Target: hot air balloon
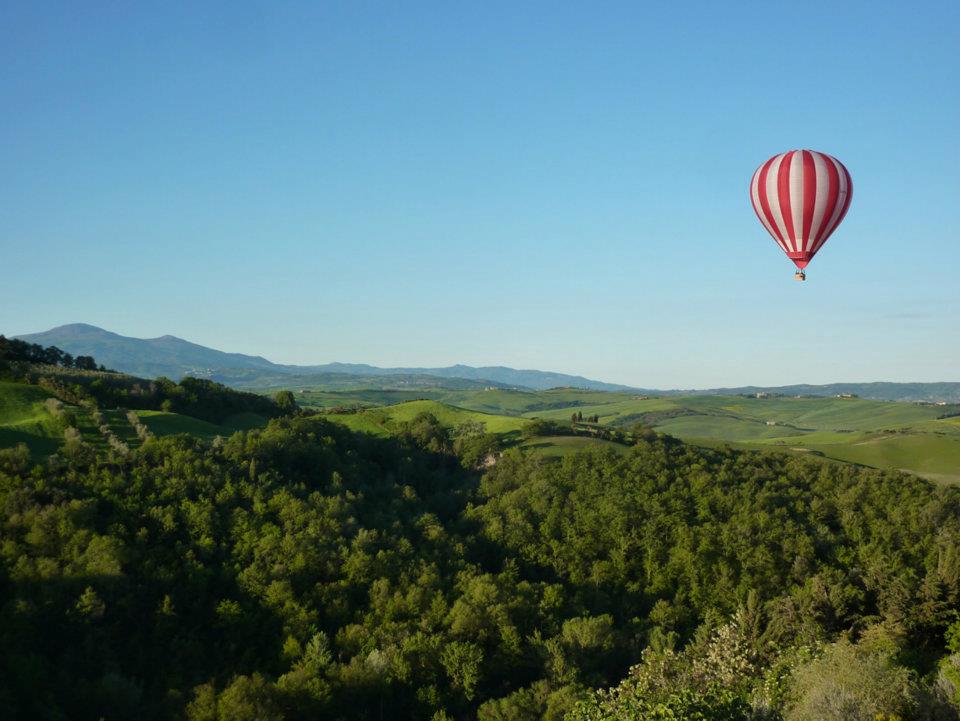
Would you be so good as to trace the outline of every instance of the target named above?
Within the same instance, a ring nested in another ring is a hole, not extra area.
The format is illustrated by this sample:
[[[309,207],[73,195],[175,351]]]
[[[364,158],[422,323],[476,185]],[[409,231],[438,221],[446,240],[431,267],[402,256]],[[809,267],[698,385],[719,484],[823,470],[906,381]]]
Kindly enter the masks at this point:
[[[842,163],[830,155],[812,150],[792,150],[774,156],[762,164],[753,175],[750,186],[751,202],[759,219],[766,229],[798,269],[794,277],[798,280],[806,280],[805,268],[842,221],[850,205],[852,194],[852,181],[849,173]]]

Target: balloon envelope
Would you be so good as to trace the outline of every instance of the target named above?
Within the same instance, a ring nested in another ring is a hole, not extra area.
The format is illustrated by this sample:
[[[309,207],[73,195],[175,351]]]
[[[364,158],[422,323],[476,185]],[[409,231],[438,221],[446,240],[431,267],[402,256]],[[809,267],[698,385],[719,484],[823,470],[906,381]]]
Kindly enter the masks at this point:
[[[751,202],[760,221],[781,248],[800,270],[804,269],[842,221],[849,207],[852,196],[852,181],[849,173],[841,162],[827,154],[805,149],[785,152],[774,156],[761,165],[753,175],[750,186]]]

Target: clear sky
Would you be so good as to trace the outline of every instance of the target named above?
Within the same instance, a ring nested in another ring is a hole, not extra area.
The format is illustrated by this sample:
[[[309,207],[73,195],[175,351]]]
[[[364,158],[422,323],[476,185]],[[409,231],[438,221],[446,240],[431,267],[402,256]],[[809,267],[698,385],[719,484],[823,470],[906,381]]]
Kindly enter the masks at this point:
[[[497,364],[569,372],[651,388],[878,380],[960,380],[960,2],[663,3],[551,2],[56,3],[0,2],[0,332],[14,335],[82,321],[138,338],[174,334],[205,345],[296,363],[344,361],[391,365]],[[805,285],[792,280],[793,267],[755,219],[746,187],[755,166],[779,151],[802,147],[829,152],[848,165],[856,192],[847,219],[812,263]]]

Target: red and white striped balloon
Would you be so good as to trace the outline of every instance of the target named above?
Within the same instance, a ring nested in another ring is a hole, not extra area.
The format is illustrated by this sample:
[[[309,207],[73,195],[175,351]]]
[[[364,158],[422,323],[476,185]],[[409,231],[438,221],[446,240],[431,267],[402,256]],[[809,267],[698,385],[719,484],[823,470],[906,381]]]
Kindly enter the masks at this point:
[[[829,155],[811,150],[793,150],[776,155],[761,165],[753,175],[750,186],[751,201],[758,218],[788,257],[802,271],[842,221],[850,205],[852,194],[852,181],[849,173],[841,162]]]

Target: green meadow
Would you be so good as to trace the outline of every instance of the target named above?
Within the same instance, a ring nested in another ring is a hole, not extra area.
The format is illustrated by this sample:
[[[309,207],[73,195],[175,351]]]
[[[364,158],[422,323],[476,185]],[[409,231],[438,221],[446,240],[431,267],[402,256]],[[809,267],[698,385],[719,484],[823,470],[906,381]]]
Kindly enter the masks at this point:
[[[577,425],[582,432],[596,426],[629,431],[637,422],[699,446],[727,445],[760,451],[806,454],[873,467],[908,471],[941,482],[960,482],[960,416],[940,418],[958,411],[958,406],[938,406],[854,398],[799,397],[687,396],[644,397],[640,395],[563,388],[537,392],[505,389],[400,391],[375,390],[343,391],[306,390],[295,395],[300,405],[320,411],[324,417],[358,431],[385,436],[424,411],[433,414],[443,426],[452,428],[467,422],[482,422],[487,431],[500,435],[510,444],[551,457],[560,457],[587,447],[621,445],[600,439],[561,435],[520,441],[523,428],[535,417],[569,425],[573,414],[583,417]],[[0,448],[25,443],[36,457],[55,452],[63,442],[63,422],[53,417],[43,403],[52,396],[37,386],[0,382]],[[265,418],[250,412],[231,416],[217,424],[182,414],[158,411],[136,411],[150,431],[158,436],[186,433],[207,439],[265,425]],[[85,441],[103,450],[106,443],[86,408],[68,406]],[[140,443],[123,410],[103,410],[105,422],[118,437],[134,448]]]
[[[384,436],[389,435],[397,428],[397,424],[411,421],[418,415],[425,412],[434,415],[442,426],[453,428],[467,422],[478,422],[483,423],[487,432],[505,436],[516,436],[530,422],[522,417],[488,413],[449,405],[433,400],[417,400],[348,413],[331,413],[323,415],[326,419],[342,424],[352,429]]]
[[[607,448],[618,453],[628,453],[629,446],[605,440],[579,436],[544,436],[529,439],[521,443],[519,447],[525,452],[534,452],[547,458],[560,458],[574,454],[581,451],[600,448]]]
[[[11,447],[24,442],[34,455],[46,455],[55,451],[62,439],[63,431],[61,426],[44,407],[44,402],[51,397],[46,391],[35,386],[6,382],[0,382],[0,447]]]
[[[139,410],[135,412],[143,423],[155,436],[163,436],[184,433],[208,439],[218,436],[229,436],[239,430],[247,430],[265,425],[267,421],[260,416],[250,413],[238,414],[224,419],[222,423],[217,424],[182,414],[169,412],[146,410]]]
[[[63,445],[66,422],[53,416],[44,403],[53,396],[40,387],[22,383],[0,382],[0,448],[11,447],[24,442],[35,458],[43,458],[57,451]],[[229,416],[218,425],[186,415],[159,411],[137,410],[137,415],[154,435],[160,436],[184,433],[205,438],[212,438],[218,435],[228,436],[239,430],[245,430],[266,425],[266,419],[254,413],[243,413]],[[64,411],[69,413],[83,440],[98,451],[106,451],[107,443],[89,409],[80,406],[64,404]],[[123,409],[105,409],[101,411],[104,422],[117,437],[132,448],[140,446],[140,440],[126,416],[127,411]]]
[[[540,418],[568,424],[574,412],[586,419],[597,416],[597,425],[628,430],[638,422],[689,442],[707,446],[722,443],[758,451],[815,454],[824,458],[879,468],[906,470],[941,482],[960,482],[960,417],[939,418],[959,409],[955,406],[940,406],[851,398],[813,397],[675,396],[655,397],[564,388],[537,392],[513,390],[436,390],[426,400],[424,392],[377,392],[325,394],[334,406],[366,406],[360,413],[327,416],[354,429],[385,435],[389,433],[393,422],[407,420],[423,410],[433,413],[445,425],[454,426],[468,419],[483,421],[490,432],[499,433],[519,430],[521,419]],[[526,442],[521,446],[556,456],[572,453],[574,449],[608,442],[582,437],[558,436],[540,443]],[[409,395],[417,395],[423,400],[409,401]],[[581,429],[594,424],[580,422]],[[379,399],[384,405],[373,407]]]

